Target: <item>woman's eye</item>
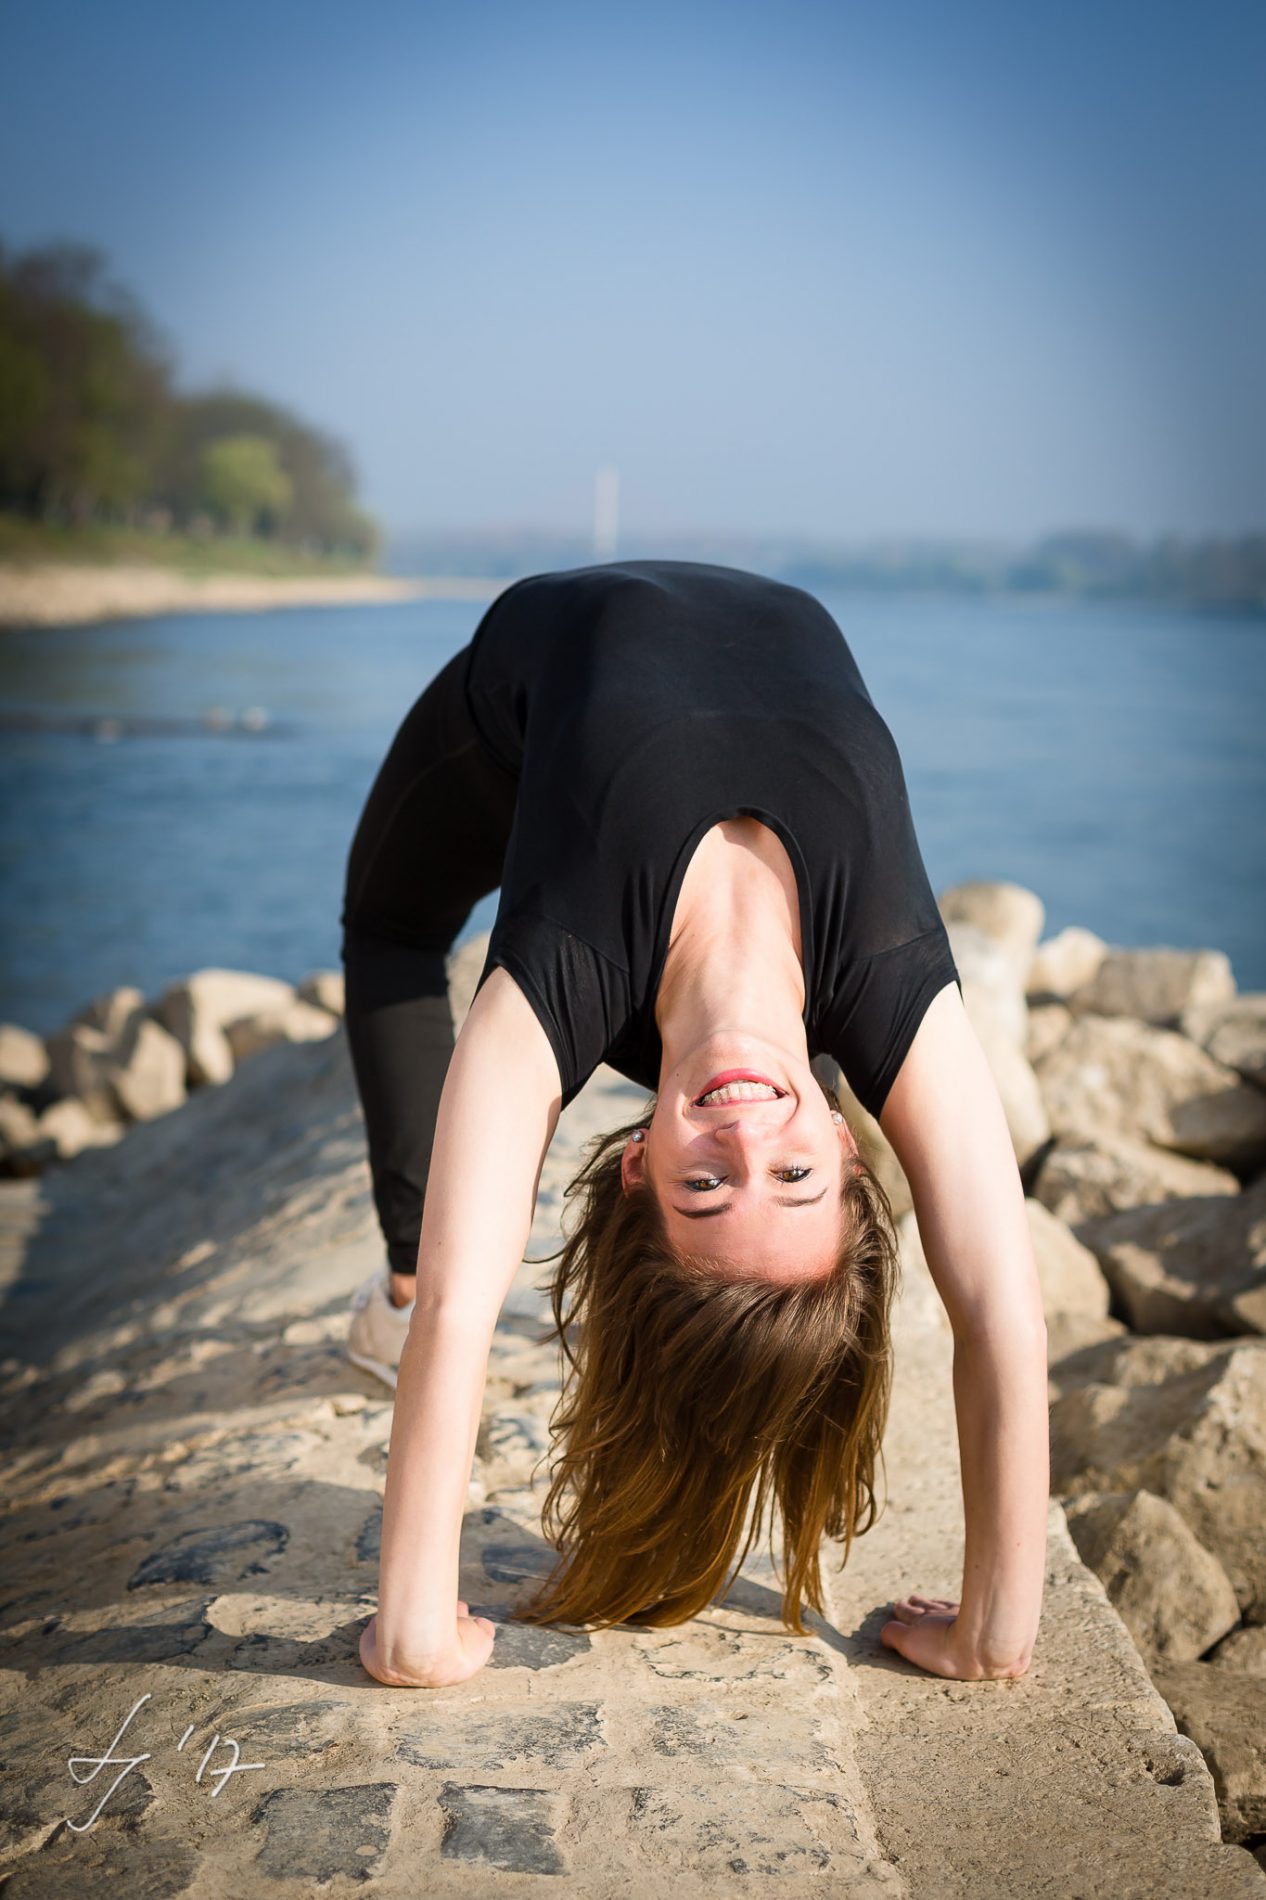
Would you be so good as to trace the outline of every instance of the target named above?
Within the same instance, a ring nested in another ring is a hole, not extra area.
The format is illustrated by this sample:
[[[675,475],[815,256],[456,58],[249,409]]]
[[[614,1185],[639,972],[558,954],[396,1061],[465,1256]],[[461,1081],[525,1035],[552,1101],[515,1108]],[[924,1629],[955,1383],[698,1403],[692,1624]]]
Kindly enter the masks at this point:
[[[685,1180],[682,1184],[690,1189],[702,1192],[710,1191],[723,1184],[716,1176],[710,1177],[696,1177]],[[797,1182],[807,1177],[813,1171],[808,1166],[794,1166],[773,1171],[778,1179]]]

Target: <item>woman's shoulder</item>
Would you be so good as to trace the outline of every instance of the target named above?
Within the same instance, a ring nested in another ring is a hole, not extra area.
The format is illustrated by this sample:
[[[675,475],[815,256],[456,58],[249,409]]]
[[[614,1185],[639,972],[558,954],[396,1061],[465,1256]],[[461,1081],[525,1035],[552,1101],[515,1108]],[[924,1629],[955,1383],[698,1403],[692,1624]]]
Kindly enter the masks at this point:
[[[521,980],[504,964],[487,962],[476,986],[476,991],[458,1033],[459,1039],[488,1040],[496,1046],[506,1088],[512,1092],[524,1091],[547,1100],[561,1099],[563,1086],[555,1044]]]
[[[511,981],[518,997],[508,1005],[513,1014],[526,1008],[552,1053],[564,1106],[568,1105],[604,1058],[608,1046],[631,1012],[629,970],[531,902],[509,903],[504,890],[474,998],[501,976]]]

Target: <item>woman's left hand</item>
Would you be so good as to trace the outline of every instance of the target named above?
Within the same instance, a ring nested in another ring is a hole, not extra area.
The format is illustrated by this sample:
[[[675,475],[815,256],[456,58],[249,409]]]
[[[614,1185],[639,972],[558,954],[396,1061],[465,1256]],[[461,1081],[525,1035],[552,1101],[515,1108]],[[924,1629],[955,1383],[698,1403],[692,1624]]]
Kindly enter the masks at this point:
[[[913,1594],[892,1604],[893,1616],[881,1627],[880,1641],[926,1671],[936,1675],[961,1680],[1009,1679],[1025,1675],[1029,1662],[1028,1656],[999,1666],[987,1662],[964,1640],[957,1623],[959,1602]]]

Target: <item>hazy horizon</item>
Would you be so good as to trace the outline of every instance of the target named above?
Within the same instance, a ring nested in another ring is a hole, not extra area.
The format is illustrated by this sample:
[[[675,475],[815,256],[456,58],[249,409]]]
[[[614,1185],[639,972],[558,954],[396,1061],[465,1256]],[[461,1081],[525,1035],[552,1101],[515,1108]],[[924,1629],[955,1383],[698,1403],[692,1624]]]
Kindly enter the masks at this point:
[[[59,239],[98,244],[173,348],[182,388],[234,382],[285,404],[345,441],[388,538],[461,531],[587,533],[599,468],[618,468],[620,530],[630,536],[782,536],[855,545],[887,540],[1023,543],[1074,529],[1222,537],[1260,528],[1266,503],[1266,249],[1260,241],[1266,167],[1258,92],[1266,13],[1225,0],[1196,14],[1132,3],[1038,14],[982,0],[869,14],[801,0],[774,13],[748,4],[594,14],[570,4],[345,10],[325,0],[252,9],[230,0],[211,17],[129,0],[109,10],[54,0],[0,25],[0,238],[15,251]]]

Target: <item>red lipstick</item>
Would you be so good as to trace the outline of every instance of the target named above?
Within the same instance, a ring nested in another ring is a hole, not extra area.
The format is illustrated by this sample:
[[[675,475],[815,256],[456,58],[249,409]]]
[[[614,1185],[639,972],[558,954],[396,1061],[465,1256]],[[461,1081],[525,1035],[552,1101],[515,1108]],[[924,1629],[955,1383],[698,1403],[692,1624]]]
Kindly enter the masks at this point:
[[[768,1076],[746,1068],[736,1068],[721,1072],[710,1079],[692,1105],[701,1105],[702,1097],[714,1090],[732,1082],[750,1082],[767,1085],[775,1089],[781,1097],[786,1092]]]

